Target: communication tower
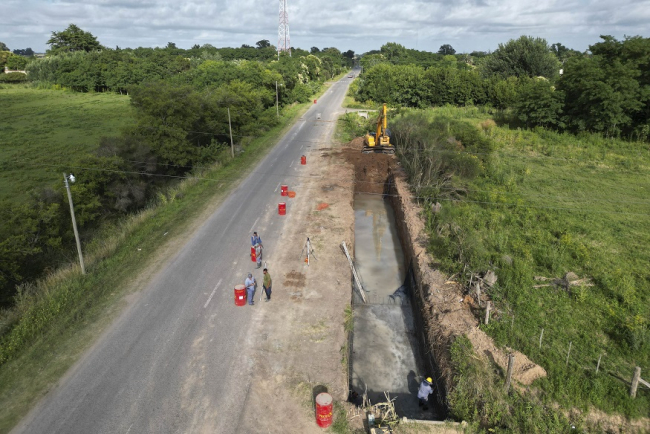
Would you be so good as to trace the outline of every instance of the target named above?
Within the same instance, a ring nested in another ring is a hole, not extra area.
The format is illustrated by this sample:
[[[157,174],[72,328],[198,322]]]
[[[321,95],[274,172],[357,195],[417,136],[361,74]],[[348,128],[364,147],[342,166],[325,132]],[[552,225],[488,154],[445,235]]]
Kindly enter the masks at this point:
[[[277,47],[278,59],[281,51],[288,52],[291,57],[290,37],[288,15],[287,0],[279,0],[279,18],[278,39],[278,43]]]

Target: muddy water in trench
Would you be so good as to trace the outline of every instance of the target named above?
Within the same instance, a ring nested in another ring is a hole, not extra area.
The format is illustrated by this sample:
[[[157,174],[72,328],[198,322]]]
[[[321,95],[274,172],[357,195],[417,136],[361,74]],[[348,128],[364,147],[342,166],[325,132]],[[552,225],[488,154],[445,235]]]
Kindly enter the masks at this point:
[[[433,408],[425,411],[418,407],[417,390],[421,377],[431,375],[422,372],[411,303],[407,297],[389,298],[404,282],[406,273],[405,260],[396,227],[394,213],[388,202],[382,199],[381,195],[357,194],[355,198],[355,244],[354,248],[355,262],[368,296],[368,304],[360,303],[355,293],[354,322],[351,362],[351,386],[360,395],[366,391],[372,403],[385,401],[384,392],[389,392],[392,399],[396,397],[395,406],[399,415],[414,419],[436,419]]]

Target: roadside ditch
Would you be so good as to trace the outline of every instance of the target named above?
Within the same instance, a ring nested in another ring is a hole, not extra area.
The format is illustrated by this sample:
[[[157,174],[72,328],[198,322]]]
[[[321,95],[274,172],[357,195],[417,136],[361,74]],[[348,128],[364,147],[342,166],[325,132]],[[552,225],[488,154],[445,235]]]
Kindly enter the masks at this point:
[[[398,186],[395,175],[401,171],[395,157],[382,154],[361,154],[362,139],[357,138],[341,151],[346,161],[354,166],[355,178],[354,192],[355,228],[354,259],[364,286],[367,302],[362,302],[355,289],[352,303],[354,326],[350,337],[349,376],[350,389],[360,395],[366,393],[372,404],[385,401],[384,391],[395,399],[395,408],[399,416],[417,420],[445,420],[448,413],[446,396],[450,379],[440,367],[448,364],[435,349],[430,328],[431,320],[427,314],[427,296],[430,284],[422,282],[421,264],[417,259],[407,221],[415,216],[408,215],[401,199],[405,185]],[[436,387],[428,409],[418,407],[417,392],[421,379],[432,376]]]

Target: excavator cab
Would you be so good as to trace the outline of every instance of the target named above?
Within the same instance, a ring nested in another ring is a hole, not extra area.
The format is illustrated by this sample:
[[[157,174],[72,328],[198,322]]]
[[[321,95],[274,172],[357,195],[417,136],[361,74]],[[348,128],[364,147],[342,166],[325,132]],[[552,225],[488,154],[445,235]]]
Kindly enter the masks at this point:
[[[388,154],[394,154],[395,150],[390,141],[390,131],[387,127],[387,107],[384,103],[378,118],[376,132],[368,133],[364,139],[364,144],[363,153],[367,153],[380,152]]]

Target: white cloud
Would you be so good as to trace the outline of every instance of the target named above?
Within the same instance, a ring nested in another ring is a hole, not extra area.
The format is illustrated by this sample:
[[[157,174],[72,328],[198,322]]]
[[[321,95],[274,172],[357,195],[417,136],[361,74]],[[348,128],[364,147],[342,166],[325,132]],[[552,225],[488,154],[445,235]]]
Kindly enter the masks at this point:
[[[378,48],[387,41],[398,42],[408,47],[436,51],[441,44],[449,43],[459,51],[494,50],[498,44],[523,35],[539,36],[581,50],[598,41],[599,34],[610,34],[622,39],[624,35],[649,36],[650,0],[540,0],[533,2],[521,0],[441,0],[437,1],[407,0],[400,2],[384,0],[289,0],[289,18],[292,45],[300,48],[335,46],[343,50],[351,49],[360,52]],[[71,23],[91,32],[106,46],[136,47],[141,46],[163,46],[171,41],[182,47],[207,43],[217,46],[253,45],[259,39],[277,40],[278,0],[205,1],[201,0],[180,1],[162,0],[5,0],[2,7],[3,19],[0,28],[0,39],[11,48],[31,48],[43,52],[51,32],[63,30]]]

